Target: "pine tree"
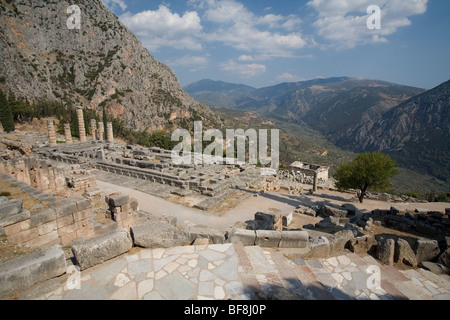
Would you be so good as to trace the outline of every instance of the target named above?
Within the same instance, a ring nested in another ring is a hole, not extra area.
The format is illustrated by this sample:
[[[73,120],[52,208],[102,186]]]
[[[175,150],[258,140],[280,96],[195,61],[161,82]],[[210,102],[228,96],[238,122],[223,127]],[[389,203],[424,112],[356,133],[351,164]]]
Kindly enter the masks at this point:
[[[12,111],[5,94],[1,89],[0,91],[0,120],[2,124],[3,128],[5,132],[11,132],[15,130],[15,127],[13,115]]]

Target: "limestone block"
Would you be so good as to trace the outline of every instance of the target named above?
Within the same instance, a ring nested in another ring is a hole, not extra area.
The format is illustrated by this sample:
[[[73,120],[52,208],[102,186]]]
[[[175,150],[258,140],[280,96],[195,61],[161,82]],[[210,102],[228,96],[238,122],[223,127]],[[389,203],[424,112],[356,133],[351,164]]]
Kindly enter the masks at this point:
[[[354,235],[352,231],[350,230],[344,230],[338,232],[334,234],[332,239],[330,242],[330,247],[331,253],[333,253],[342,252],[348,245],[351,240],[354,239]]]
[[[371,250],[373,246],[377,245],[377,242],[374,236],[375,235],[363,235],[365,236],[358,237],[349,241],[349,250],[355,253],[367,253]]]
[[[29,288],[36,284],[53,278],[61,275],[65,273],[67,268],[64,251],[62,250],[61,246],[58,245],[42,251],[37,252],[0,264],[0,297],[5,297]]]
[[[324,217],[332,217],[343,218],[347,217],[348,213],[349,212],[345,209],[340,209],[332,207],[327,205],[324,205],[319,209],[318,214]]]
[[[307,231],[285,231],[281,232],[281,238],[279,243],[279,247],[282,248],[307,248],[309,244],[309,235]]]
[[[31,228],[33,228],[56,220],[56,213],[55,209],[51,208],[46,208],[48,209],[43,209],[39,211],[32,214],[31,215]]]
[[[118,229],[106,234],[83,241],[72,246],[72,251],[78,266],[83,270],[101,263],[129,251],[132,247],[132,241],[128,232],[122,229]]]
[[[322,236],[318,236],[320,237],[313,237],[309,239],[310,256],[314,258],[328,258],[330,254],[330,245],[329,241],[326,237]]]
[[[415,244],[414,247],[414,251],[416,255],[417,264],[423,261],[430,261],[432,260],[439,255],[440,251],[437,240],[423,239],[418,239]]]
[[[407,241],[403,239],[399,238],[397,241],[395,249],[394,261],[397,262],[403,263],[412,267],[416,267],[417,266],[417,262],[416,257],[411,247]]]
[[[112,207],[119,207],[126,204],[130,202],[130,199],[128,195],[118,194],[114,194],[109,196],[109,205]]]
[[[450,248],[443,252],[439,258],[439,263],[443,264],[444,265],[448,268],[450,268]]]
[[[265,230],[256,230],[256,236],[255,245],[262,247],[279,247],[279,246],[281,239],[281,231]]]
[[[74,213],[78,211],[77,207],[77,203],[72,201],[65,200],[64,202],[53,207],[55,208],[57,218],[61,218]]]
[[[376,253],[378,258],[383,264],[392,266],[394,262],[395,245],[395,241],[396,240],[392,239],[381,238],[378,244]]]
[[[293,219],[293,212],[290,213],[290,214],[283,216],[282,217],[282,223],[283,227],[288,227],[292,221]]]
[[[198,226],[189,226],[185,232],[191,243],[197,239],[198,238],[204,238],[209,239],[210,244],[223,244],[225,240],[224,234],[219,231],[209,227],[204,226],[200,226],[196,225]]]
[[[11,200],[0,204],[0,219],[6,218],[7,217],[11,215],[18,214],[22,209],[23,204],[23,200],[21,199],[17,199],[19,200]]]
[[[21,222],[30,218],[30,213],[28,210],[24,209],[23,209],[17,214],[11,215],[7,217],[0,220],[0,226],[4,227]]]
[[[184,233],[179,230],[165,221],[158,221],[152,220],[136,226],[131,227],[131,235],[133,239],[134,244],[141,247],[148,248],[168,248],[178,246],[182,246],[188,244],[189,240]]]
[[[256,233],[254,230],[238,229],[233,229],[229,235],[228,239],[230,243],[235,243],[240,242],[245,246],[253,246],[255,245],[256,237]]]

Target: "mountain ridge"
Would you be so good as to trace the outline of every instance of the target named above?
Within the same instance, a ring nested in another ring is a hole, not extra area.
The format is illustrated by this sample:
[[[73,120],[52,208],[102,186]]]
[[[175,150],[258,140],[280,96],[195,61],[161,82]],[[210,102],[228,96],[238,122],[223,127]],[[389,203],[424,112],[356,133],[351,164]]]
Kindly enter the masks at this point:
[[[66,12],[73,3],[66,1],[47,1],[39,0],[15,2],[0,0],[0,53],[2,57],[0,64],[0,89],[31,101],[43,100],[60,101],[68,105],[80,105],[101,113],[103,106],[112,115],[123,120],[130,128],[144,130],[168,129],[185,125],[193,119],[202,119],[207,123],[221,122],[209,108],[201,104],[183,91],[176,76],[170,68],[156,60],[142,44],[140,40],[121,23],[116,16],[105,7],[101,0],[77,0],[80,11],[81,29],[68,29],[67,20],[72,16]]]

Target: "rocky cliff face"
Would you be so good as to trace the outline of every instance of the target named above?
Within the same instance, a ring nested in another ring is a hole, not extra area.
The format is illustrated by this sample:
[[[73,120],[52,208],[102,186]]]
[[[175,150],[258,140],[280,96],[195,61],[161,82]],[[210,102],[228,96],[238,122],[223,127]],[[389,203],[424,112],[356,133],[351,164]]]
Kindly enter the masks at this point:
[[[177,126],[191,126],[190,121],[201,118],[207,123],[214,123],[219,120],[210,110],[193,99],[182,90],[174,73],[165,65],[155,60],[136,37],[102,4],[101,0],[54,1],[34,0],[10,1],[0,0],[0,88],[31,100],[59,100],[71,105],[79,105],[100,111],[104,105],[110,113],[126,122],[128,126],[137,129],[166,129]],[[80,8],[80,29],[69,29],[67,22],[75,13],[66,11],[74,3]]]

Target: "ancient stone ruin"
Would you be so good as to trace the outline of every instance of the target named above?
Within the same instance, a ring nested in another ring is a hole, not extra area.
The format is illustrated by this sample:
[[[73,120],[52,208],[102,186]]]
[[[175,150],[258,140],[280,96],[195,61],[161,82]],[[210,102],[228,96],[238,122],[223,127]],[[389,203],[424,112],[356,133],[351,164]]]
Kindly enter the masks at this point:
[[[176,280],[177,284],[187,286],[178,297],[195,298],[206,296],[220,299],[249,297],[253,299],[325,299],[385,297],[415,298],[419,289],[406,289],[402,286],[413,273],[401,273],[392,267],[400,265],[427,271],[440,276],[450,273],[450,226],[449,213],[417,209],[413,211],[398,210],[393,206],[388,210],[360,211],[350,203],[340,206],[325,202],[302,206],[287,214],[256,212],[253,220],[237,222],[226,230],[217,230],[207,225],[190,224],[180,227],[175,212],[173,216],[156,217],[140,210],[138,201],[125,194],[113,193],[101,198],[96,176],[106,175],[127,178],[148,187],[153,194],[166,199],[191,197],[197,200],[192,207],[206,212],[223,204],[237,191],[256,197],[264,197],[266,192],[277,190],[287,191],[291,198],[305,196],[304,185],[312,185],[313,194],[328,186],[328,168],[300,162],[293,163],[289,170],[270,176],[261,175],[261,170],[248,164],[173,165],[170,151],[122,144],[114,140],[112,124],[107,122],[106,136],[103,122],[90,121],[90,137],[86,136],[82,109],[78,107],[77,112],[81,141],[72,140],[69,124],[64,126],[65,143],[57,143],[53,120],[47,121],[48,141],[34,146],[32,151],[17,143],[5,141],[21,151],[6,154],[0,162],[1,179],[40,203],[31,207],[22,199],[0,198],[0,234],[13,244],[36,248],[40,251],[0,265],[0,297],[9,297],[19,291],[23,291],[47,280],[66,274],[68,265],[67,254],[72,255],[70,261],[83,273],[128,253],[132,249],[139,253],[125,259],[128,266],[114,282],[119,287],[132,280],[147,284],[170,297],[165,287],[158,280],[175,278],[177,273],[185,276]],[[396,278],[385,282],[383,289],[355,289],[367,268],[375,265],[388,274],[396,273]],[[149,256],[161,269],[146,273],[153,278],[143,280],[133,273],[150,266]],[[450,288],[438,281],[429,297],[438,298],[450,294]],[[415,237],[375,232],[380,227],[408,233]],[[299,217],[314,218],[315,224],[294,226]],[[376,199],[398,203],[408,200],[381,199],[378,194]],[[194,288],[187,278],[197,280],[198,288]],[[118,298],[120,290],[111,296]],[[398,287],[393,284],[402,279]],[[339,289],[347,290],[345,296]]]

